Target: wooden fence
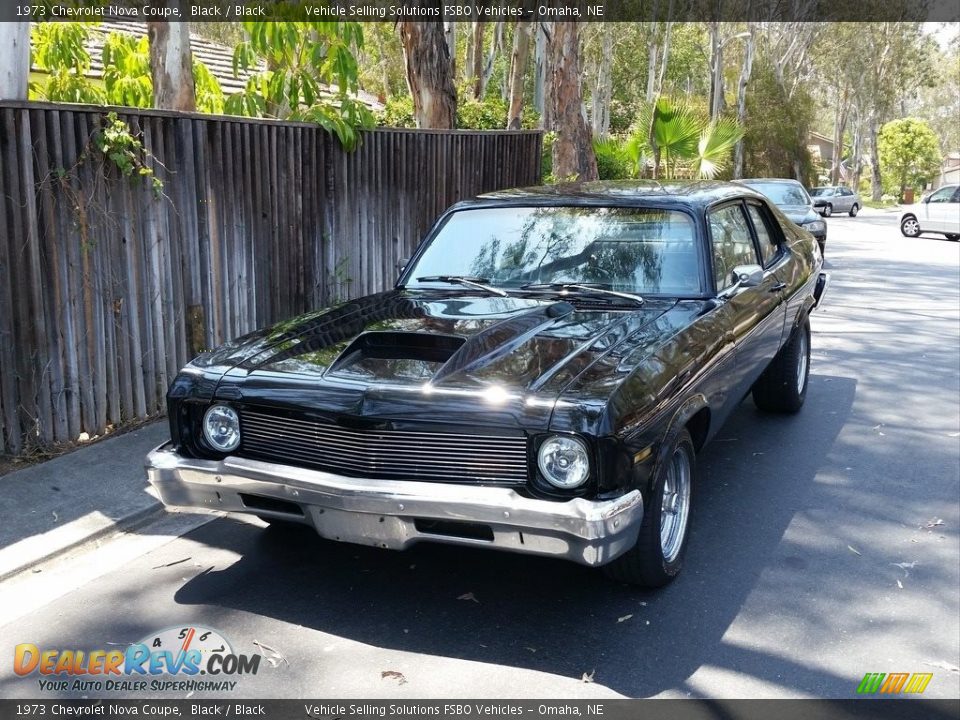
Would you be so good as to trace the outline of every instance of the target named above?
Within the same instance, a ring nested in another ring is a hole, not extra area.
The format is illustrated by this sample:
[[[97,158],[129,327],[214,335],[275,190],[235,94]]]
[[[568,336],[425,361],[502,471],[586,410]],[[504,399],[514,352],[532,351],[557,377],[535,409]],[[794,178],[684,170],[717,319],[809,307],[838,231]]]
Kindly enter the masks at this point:
[[[540,175],[540,135],[534,132],[464,132],[377,130],[366,133],[358,150],[346,153],[332,137],[314,125],[123,109],[116,110],[147,151],[142,155],[163,188],[156,193],[148,176],[123,177],[92,141],[105,119],[104,107],[0,102],[0,454],[15,454],[99,434],[111,426],[163,413],[166,385],[192,354],[256,328],[338,300],[384,289],[394,282],[398,262],[409,254],[441,211],[456,200],[494,189],[534,184]]]

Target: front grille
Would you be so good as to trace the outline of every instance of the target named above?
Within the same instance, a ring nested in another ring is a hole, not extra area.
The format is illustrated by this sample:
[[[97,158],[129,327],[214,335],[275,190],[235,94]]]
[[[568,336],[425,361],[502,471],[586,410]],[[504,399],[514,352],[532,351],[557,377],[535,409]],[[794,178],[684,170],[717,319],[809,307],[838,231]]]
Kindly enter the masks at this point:
[[[481,482],[506,485],[521,485],[527,481],[527,442],[523,436],[497,436],[346,428],[331,424],[245,410],[240,414],[243,442],[238,456],[279,461],[299,466],[316,468],[356,477],[456,482]]]

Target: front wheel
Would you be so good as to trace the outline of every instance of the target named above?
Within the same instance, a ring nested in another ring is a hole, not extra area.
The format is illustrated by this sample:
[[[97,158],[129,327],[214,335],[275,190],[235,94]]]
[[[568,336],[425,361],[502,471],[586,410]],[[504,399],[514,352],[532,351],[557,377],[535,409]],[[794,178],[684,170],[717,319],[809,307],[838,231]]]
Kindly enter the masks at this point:
[[[830,217],[832,214],[832,205],[828,204],[823,207],[822,212],[822,213],[824,217]]]
[[[758,408],[765,411],[783,413],[797,413],[804,403],[808,383],[810,354],[810,335],[809,320],[805,320],[793,333],[787,344],[783,347],[753,386],[752,393],[754,401]]]
[[[673,437],[668,450],[659,464],[644,511],[643,520],[636,545],[602,569],[608,577],[619,582],[646,587],[661,587],[671,582],[681,570],[686,548],[691,511],[692,490],[695,468],[695,452],[691,437],[685,428]]]
[[[919,236],[921,232],[921,229],[919,223],[915,217],[911,216],[906,216],[901,223],[901,232],[904,236],[912,238]]]
[[[960,235],[956,234],[949,233],[945,235],[948,240],[955,241],[960,240]]]
[[[851,208],[849,212],[849,216],[852,217],[856,217],[858,213],[859,209],[859,206],[855,203]]]

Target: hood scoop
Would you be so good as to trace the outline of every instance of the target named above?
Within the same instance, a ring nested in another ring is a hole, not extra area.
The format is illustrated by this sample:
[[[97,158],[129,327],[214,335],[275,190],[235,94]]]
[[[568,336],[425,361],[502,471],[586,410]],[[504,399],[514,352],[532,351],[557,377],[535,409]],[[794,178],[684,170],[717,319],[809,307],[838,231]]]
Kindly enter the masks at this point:
[[[462,337],[442,334],[395,331],[371,331],[362,334],[346,347],[327,372],[328,375],[356,378],[403,379],[415,381],[424,381],[429,379],[458,351],[465,341]]]

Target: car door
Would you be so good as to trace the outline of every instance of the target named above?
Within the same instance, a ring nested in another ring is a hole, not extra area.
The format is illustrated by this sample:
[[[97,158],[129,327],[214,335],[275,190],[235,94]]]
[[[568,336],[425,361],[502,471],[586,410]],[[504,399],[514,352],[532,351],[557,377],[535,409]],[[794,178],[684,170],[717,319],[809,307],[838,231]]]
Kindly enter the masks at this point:
[[[943,208],[944,216],[942,222],[942,231],[951,235],[960,235],[960,186],[956,186],[950,202],[943,204]]]
[[[728,395],[732,402],[738,403],[776,354],[781,344],[786,313],[781,275],[786,259],[776,244],[777,236],[770,232],[769,219],[760,203],[738,201],[711,208],[707,216],[711,239],[715,287],[729,317],[735,350],[735,366]],[[763,269],[763,279],[756,287],[737,287],[732,272],[735,266],[758,265]],[[762,236],[763,248],[758,241],[758,234]]]
[[[956,187],[943,187],[933,192],[922,205],[921,229],[925,231],[942,232],[952,232],[948,227],[951,223],[951,207],[955,215],[958,207],[952,203],[956,192]]]
[[[840,192],[843,203],[842,211],[849,213],[853,206],[853,201],[854,199],[852,191],[847,188],[841,188]]]

